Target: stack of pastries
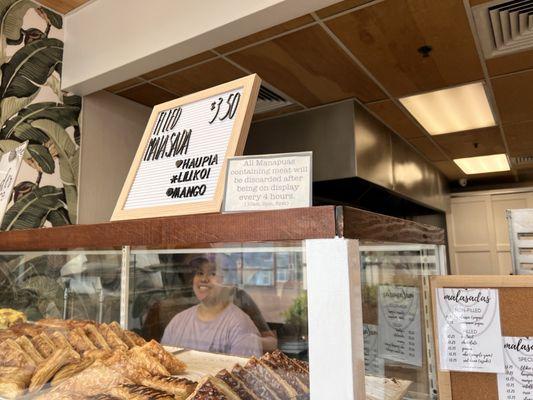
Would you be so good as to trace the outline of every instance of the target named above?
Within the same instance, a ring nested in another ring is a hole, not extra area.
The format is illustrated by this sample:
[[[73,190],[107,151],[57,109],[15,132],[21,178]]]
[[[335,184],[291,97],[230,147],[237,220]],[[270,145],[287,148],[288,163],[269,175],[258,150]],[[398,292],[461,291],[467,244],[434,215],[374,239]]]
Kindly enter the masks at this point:
[[[291,359],[279,351],[268,353],[260,358],[253,357],[243,366],[236,364],[231,370],[223,369],[214,376],[206,376],[197,383],[180,376],[186,369],[186,365],[155,341],[148,342],[131,331],[123,330],[117,323],[99,324],[88,321],[46,319],[33,324],[22,323],[0,332],[0,397],[12,399],[23,395],[40,400],[79,400],[83,399],[102,400],[149,400],[153,399],[162,400],[284,400],[309,398],[309,373],[307,364]]]

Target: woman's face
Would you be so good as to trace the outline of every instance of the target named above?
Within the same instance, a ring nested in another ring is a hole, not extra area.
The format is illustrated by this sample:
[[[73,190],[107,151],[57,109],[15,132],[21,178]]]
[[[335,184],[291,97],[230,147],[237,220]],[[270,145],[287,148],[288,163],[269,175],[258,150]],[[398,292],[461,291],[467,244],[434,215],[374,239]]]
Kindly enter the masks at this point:
[[[193,289],[196,296],[201,302],[217,299],[222,290],[221,279],[216,273],[216,267],[211,263],[205,261],[197,270],[193,279]]]

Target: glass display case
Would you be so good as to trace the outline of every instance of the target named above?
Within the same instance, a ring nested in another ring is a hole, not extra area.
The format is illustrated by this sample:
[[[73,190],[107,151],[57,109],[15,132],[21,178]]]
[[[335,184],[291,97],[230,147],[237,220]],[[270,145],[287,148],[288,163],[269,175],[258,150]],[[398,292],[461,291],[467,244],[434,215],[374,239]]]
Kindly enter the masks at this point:
[[[22,311],[29,321],[55,318],[93,321],[104,326],[114,321],[148,341],[154,339],[187,363],[191,380],[205,382],[205,375],[214,375],[219,367],[229,368],[240,359],[245,361],[281,350],[296,365],[309,365],[309,394],[311,399],[337,398],[350,399],[432,399],[437,397],[433,348],[430,331],[431,318],[430,309],[426,304],[428,275],[442,274],[446,267],[444,252],[444,233],[441,229],[346,207],[323,206],[301,209],[231,214],[214,214],[116,222],[103,224],[0,233],[0,307]]]

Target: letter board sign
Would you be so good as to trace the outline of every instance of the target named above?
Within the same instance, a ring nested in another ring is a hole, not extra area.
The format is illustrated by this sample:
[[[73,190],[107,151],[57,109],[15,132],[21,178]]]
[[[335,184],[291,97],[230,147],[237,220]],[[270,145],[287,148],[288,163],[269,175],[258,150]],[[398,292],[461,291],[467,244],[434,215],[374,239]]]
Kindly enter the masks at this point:
[[[214,212],[220,212],[222,201],[227,159],[236,155],[241,155],[244,147],[256,102],[261,80],[256,74],[155,106],[152,113],[111,219],[118,220]]]

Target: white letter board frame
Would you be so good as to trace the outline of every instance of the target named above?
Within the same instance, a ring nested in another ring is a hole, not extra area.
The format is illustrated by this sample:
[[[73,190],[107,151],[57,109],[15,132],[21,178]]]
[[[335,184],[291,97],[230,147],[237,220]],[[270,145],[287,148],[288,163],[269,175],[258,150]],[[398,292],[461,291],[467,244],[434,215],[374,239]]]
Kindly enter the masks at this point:
[[[139,146],[110,221],[195,214],[220,212],[223,198],[227,160],[231,157],[242,155],[253,115],[259,91],[261,80],[256,73],[248,76],[173,100],[157,105],[153,109]],[[215,192],[212,200],[189,202],[184,204],[162,205],[124,209],[147,147],[160,112],[182,106],[201,101],[219,94],[222,94],[242,88],[242,93],[225,154],[224,160],[222,160]]]

